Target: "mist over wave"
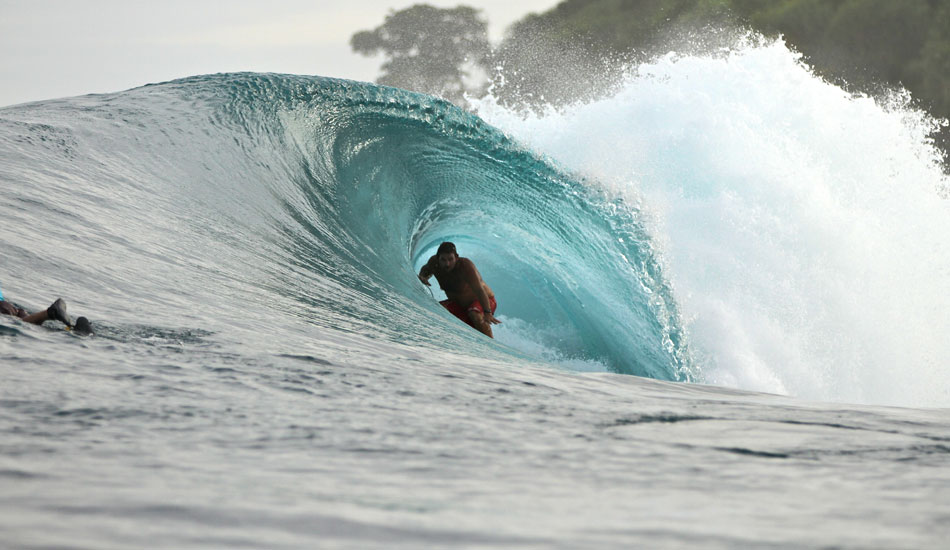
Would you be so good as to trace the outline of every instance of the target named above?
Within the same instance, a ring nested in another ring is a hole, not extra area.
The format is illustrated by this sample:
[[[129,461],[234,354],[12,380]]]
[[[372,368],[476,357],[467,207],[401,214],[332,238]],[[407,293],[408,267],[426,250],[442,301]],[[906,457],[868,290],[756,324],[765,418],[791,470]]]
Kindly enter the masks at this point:
[[[747,38],[728,48],[706,55],[669,54],[630,69],[621,86],[607,98],[535,114],[505,108],[489,97],[473,103],[480,116],[588,183],[639,207],[682,315],[695,363],[708,383],[826,400],[913,405],[950,406],[950,375],[945,357],[950,356],[950,206],[947,177],[940,171],[940,155],[928,136],[938,123],[913,107],[905,93],[882,98],[853,96],[817,77],[784,42]]]

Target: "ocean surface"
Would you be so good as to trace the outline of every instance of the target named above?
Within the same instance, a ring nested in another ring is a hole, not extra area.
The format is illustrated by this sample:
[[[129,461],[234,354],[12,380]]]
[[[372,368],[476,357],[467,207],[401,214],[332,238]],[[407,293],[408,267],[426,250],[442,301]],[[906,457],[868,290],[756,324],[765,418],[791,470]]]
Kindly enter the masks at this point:
[[[877,98],[851,95],[820,79],[780,41],[748,40],[707,55],[669,54],[636,67],[605,97],[558,109],[527,111],[503,106],[491,96],[471,103],[471,113],[429,96],[336,78],[252,73],[199,76],[118,92],[0,108],[0,280],[5,298],[34,312],[63,296],[72,314],[90,317],[98,333],[89,337],[0,316],[0,549],[394,548],[945,549],[950,533],[950,188],[928,134],[938,125],[899,90]],[[444,239],[474,261],[498,298],[496,340],[483,337],[444,311],[414,274]]]

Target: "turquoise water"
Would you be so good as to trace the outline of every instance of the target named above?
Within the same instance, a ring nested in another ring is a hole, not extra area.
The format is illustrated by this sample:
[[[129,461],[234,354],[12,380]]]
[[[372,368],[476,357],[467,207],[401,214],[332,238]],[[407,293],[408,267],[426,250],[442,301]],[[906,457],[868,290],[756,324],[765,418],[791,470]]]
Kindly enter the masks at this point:
[[[852,97],[814,77],[783,44],[742,44],[713,56],[668,56],[632,69],[622,86],[602,99],[538,115],[504,109],[489,98],[471,105],[477,116],[436,99],[395,89],[328,78],[265,74],[202,75],[125,91],[0,108],[1,279],[8,299],[35,311],[60,295],[98,328],[91,339],[0,317],[0,488],[0,534],[16,548],[405,547],[655,547],[938,548],[948,534],[948,312],[947,183],[926,133],[935,123],[902,101]],[[497,340],[486,339],[446,313],[414,274],[442,240],[453,240],[499,296]]]

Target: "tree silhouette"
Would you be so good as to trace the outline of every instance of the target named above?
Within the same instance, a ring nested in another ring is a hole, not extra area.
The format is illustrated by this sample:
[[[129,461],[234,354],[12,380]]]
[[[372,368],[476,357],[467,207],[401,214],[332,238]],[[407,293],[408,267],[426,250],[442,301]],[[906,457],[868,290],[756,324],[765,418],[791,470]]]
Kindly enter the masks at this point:
[[[406,9],[389,13],[381,26],[372,30],[356,32],[351,38],[350,45],[353,50],[364,55],[375,55],[382,51],[387,58],[381,67],[382,73],[376,83],[438,95],[458,104],[467,90],[464,80],[469,74],[465,67],[482,65],[491,48],[487,36],[487,22],[480,17],[480,11],[464,5],[449,9],[439,8],[424,4],[418,4]]]

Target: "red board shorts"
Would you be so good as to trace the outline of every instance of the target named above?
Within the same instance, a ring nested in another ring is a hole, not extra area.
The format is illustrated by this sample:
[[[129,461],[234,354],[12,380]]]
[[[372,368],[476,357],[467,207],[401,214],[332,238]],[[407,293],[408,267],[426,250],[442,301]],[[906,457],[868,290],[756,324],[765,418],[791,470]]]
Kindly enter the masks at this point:
[[[452,300],[444,300],[440,302],[448,311],[467,324],[475,328],[471,320],[468,315],[468,311],[476,311],[480,313],[484,313],[484,310],[479,300],[475,299],[467,309]],[[490,302],[492,315],[497,310],[497,303],[494,297],[490,297]]]

